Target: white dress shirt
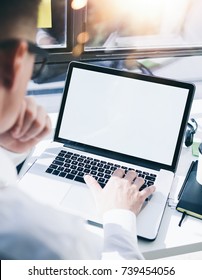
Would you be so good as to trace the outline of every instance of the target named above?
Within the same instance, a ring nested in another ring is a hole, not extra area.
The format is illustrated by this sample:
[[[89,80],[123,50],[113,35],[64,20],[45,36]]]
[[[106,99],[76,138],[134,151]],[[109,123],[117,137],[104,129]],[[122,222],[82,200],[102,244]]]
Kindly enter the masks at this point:
[[[136,233],[136,216],[131,212],[127,210],[115,209],[105,213],[103,226],[104,230],[104,238],[98,236],[90,231],[84,220],[74,215],[57,210],[52,207],[40,204],[32,199],[18,188],[17,183],[17,177],[15,165],[10,159],[11,155],[0,148],[0,244],[0,255],[1,259],[29,259],[33,260],[38,259],[54,260],[61,259],[69,259],[73,260],[80,259],[144,259],[138,248]]]

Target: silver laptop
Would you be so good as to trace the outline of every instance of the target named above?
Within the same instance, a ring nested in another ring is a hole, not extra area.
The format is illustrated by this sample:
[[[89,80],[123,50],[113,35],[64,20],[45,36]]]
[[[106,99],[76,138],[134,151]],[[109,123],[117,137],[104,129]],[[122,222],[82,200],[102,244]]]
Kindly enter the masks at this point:
[[[20,187],[38,200],[82,215],[90,222],[97,225],[102,224],[102,218],[98,215],[95,203],[91,194],[83,179],[84,174],[89,173],[96,178],[103,188],[116,168],[135,169],[139,175],[145,179],[144,187],[148,187],[155,183],[156,191],[146,203],[137,218],[137,235],[152,241],[156,238],[176,169],[183,141],[194,93],[194,86],[187,83],[111,69],[83,63],[73,62],[69,66],[65,87],[53,142],[46,149],[21,180]]]

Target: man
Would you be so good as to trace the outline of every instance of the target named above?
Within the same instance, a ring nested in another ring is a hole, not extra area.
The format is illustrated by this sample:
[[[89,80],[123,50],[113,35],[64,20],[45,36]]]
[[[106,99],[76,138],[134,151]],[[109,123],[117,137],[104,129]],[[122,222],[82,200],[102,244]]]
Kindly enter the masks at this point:
[[[97,201],[99,209],[104,213],[104,242],[101,240],[97,241],[95,236],[88,231],[84,221],[78,217],[58,211],[50,207],[38,204],[18,189],[16,182],[15,166],[11,161],[12,156],[16,157],[12,152],[18,154],[26,152],[45,136],[50,130],[50,121],[44,110],[35,104],[34,100],[25,96],[27,84],[31,76],[34,62],[34,53],[40,51],[34,44],[36,33],[37,11],[40,0],[0,0],[0,131],[0,238],[0,253],[1,259],[91,259],[106,258],[139,259],[143,258],[137,247],[136,228],[136,215],[140,210],[145,199],[156,189],[152,187],[140,192],[139,189],[144,180],[136,177],[136,172],[131,171],[126,174],[120,169],[116,170],[104,189],[90,176],[86,174],[85,179]],[[93,239],[98,246],[93,245]]]

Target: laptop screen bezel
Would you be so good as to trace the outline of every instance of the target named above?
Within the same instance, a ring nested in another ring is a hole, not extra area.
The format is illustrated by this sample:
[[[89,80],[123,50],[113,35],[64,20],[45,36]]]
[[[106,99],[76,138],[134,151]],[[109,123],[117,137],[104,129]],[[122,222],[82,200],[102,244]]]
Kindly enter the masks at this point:
[[[54,141],[61,143],[70,148],[74,148],[74,149],[117,160],[132,164],[155,169],[158,170],[163,169],[175,172],[179,159],[180,153],[182,146],[185,132],[191,108],[192,102],[194,97],[195,87],[193,84],[174,80],[140,74],[128,72],[120,70],[83,63],[73,61],[75,62],[70,63],[68,68],[64,90],[60,108],[56,127],[54,137]],[[84,69],[113,75],[117,75],[121,76],[140,80],[155,83],[159,83],[176,87],[183,88],[188,90],[187,98],[184,112],[176,146],[173,158],[171,165],[168,165],[135,157],[123,154],[88,145],[72,141],[59,137],[60,129],[64,110],[67,99],[70,82],[72,73],[74,68]]]

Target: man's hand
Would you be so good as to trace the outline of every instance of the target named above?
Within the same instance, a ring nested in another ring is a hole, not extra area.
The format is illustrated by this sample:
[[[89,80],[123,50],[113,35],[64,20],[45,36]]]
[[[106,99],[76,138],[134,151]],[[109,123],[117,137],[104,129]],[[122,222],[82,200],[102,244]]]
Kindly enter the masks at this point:
[[[155,187],[151,186],[140,191],[139,190],[141,186],[145,183],[143,178],[137,177],[136,171],[128,171],[125,175],[125,171],[121,169],[117,169],[111,177],[105,187],[102,189],[98,182],[90,175],[85,175],[84,179],[86,183],[90,188],[93,194],[100,212],[103,213],[109,210],[116,209],[124,209],[132,211],[136,216],[140,211],[145,200],[147,198],[155,191]]]
[[[44,109],[36,104],[34,98],[30,97],[25,97],[22,104],[21,111],[15,124],[10,130],[0,135],[0,146],[12,152],[21,153],[26,152],[34,146],[45,136],[50,132],[51,128],[51,123],[50,119],[46,113]]]

